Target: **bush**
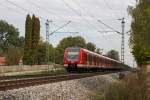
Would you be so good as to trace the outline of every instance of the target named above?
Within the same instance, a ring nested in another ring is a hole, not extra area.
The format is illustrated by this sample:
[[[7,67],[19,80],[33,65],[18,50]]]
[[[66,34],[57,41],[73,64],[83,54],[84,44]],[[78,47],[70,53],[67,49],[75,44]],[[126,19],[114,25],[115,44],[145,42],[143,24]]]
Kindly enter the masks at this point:
[[[106,88],[105,95],[105,100],[126,100],[125,97],[124,93],[125,94],[124,92],[125,88],[123,84],[118,82],[119,83],[116,82],[111,84]]]
[[[106,89],[105,96],[106,100],[150,100],[150,72],[146,72],[148,71],[144,68],[141,68],[138,72],[129,74],[126,78],[119,83],[114,83],[107,87],[109,88]]]
[[[20,60],[22,55],[21,54],[21,50],[20,52],[19,48],[13,47],[9,48],[8,49],[8,50],[6,58],[6,64],[9,65],[17,65],[19,63],[19,59]]]

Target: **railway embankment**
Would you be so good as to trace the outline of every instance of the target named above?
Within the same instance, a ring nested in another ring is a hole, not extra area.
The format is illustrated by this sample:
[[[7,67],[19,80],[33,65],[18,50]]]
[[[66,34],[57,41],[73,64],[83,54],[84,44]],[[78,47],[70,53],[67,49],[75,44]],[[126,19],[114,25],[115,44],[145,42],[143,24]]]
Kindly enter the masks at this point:
[[[116,74],[108,74],[106,75],[102,75],[91,77],[80,79],[66,81],[54,83],[46,84],[44,85],[34,86],[23,88],[11,90],[5,91],[0,91],[0,100],[96,100],[95,96],[96,97],[98,97],[99,100],[103,95],[102,95],[106,87],[110,84],[117,81],[118,75]],[[97,96],[98,94],[100,96]]]

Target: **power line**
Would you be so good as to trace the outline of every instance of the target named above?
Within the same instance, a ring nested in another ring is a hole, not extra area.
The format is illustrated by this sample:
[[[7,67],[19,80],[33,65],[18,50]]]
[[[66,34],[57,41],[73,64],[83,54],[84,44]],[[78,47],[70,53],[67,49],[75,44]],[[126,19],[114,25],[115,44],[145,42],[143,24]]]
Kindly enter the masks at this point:
[[[47,12],[49,15],[50,13],[55,14],[51,12],[45,8],[42,7],[30,1],[28,2],[30,3],[36,7],[38,7],[38,8],[43,10],[41,11]],[[51,23],[57,27],[59,27],[59,26],[53,23]],[[59,19],[60,17],[65,18],[59,15],[60,16]],[[57,15],[57,17],[58,17],[58,16]]]
[[[72,7],[64,0],[62,0],[65,5],[66,6],[74,12],[80,17],[89,25],[90,25],[89,29],[90,27],[91,29],[91,25],[94,30],[95,30],[95,26],[94,26],[91,24],[89,22],[85,17],[84,19],[80,13],[79,13]],[[97,31],[97,28],[96,29]]]
[[[85,12],[94,20],[96,19],[93,15],[88,13],[81,5],[80,7],[80,4],[74,1],[73,2],[77,5]],[[105,28],[99,27],[104,31],[102,32],[106,32],[106,30],[103,29]],[[102,36],[106,39],[107,39],[104,35]],[[102,33],[100,31],[97,32]],[[108,32],[109,31],[107,31],[107,32]],[[108,40],[109,40],[109,39],[108,38]]]
[[[28,1],[30,5],[31,2],[32,5],[38,8],[43,10],[43,11],[48,13],[49,14],[56,14],[52,12],[51,11],[46,9],[46,8],[40,6],[34,3],[29,0]]]
[[[112,9],[112,8],[108,3],[106,0],[103,0],[108,9],[109,9],[113,12],[114,12]],[[111,13],[114,15],[118,17],[118,15],[116,13]]]
[[[75,5],[77,5],[85,12],[94,20],[96,19],[92,14],[88,14],[90,13],[88,12],[81,6],[80,5],[80,4],[74,1],[73,2],[77,4]],[[101,26],[101,29],[104,30],[102,31],[107,33],[108,32],[115,32],[113,31],[107,31],[103,28]],[[105,36],[103,37],[106,39],[107,39]],[[98,32],[102,33],[99,31],[98,31]],[[109,38],[108,40],[110,40]]]
[[[110,26],[106,24],[102,21],[101,20],[97,20],[98,22],[104,25],[115,32],[119,34],[120,34],[120,32]]]
[[[81,17],[82,17],[80,13],[79,13],[68,4],[63,0],[63,1],[67,7],[71,9],[73,11],[78,15]],[[88,12],[83,8],[76,2],[73,3],[77,3],[75,4],[78,5],[83,11]],[[90,13],[90,17],[94,19],[95,20],[97,19],[92,15]],[[85,19],[83,19],[87,22],[86,23],[89,22]],[[104,35],[103,37],[106,39],[107,39]],[[94,27],[96,26],[91,25]],[[103,28],[102,29],[105,31]],[[109,38],[108,40],[110,40]],[[89,24],[90,23],[88,23],[88,24]],[[97,29],[97,28],[96,27],[96,29]]]
[[[75,9],[72,8],[69,4],[67,4],[64,0],[62,0],[67,7],[70,8],[71,10],[74,11],[76,14],[79,15],[86,23],[88,23],[89,25],[92,26],[92,28],[94,28],[95,29],[96,28],[96,30],[98,29],[94,26],[88,22],[88,20],[86,20],[85,18],[82,18],[81,14],[78,13]],[[104,36],[104,38],[107,38]],[[94,17],[91,17],[94,18]],[[97,31],[96,31],[97,32]]]
[[[2,4],[4,3],[0,3],[1,6],[13,11],[18,14],[20,15],[24,14],[20,12],[7,6],[5,5]]]
[[[51,35],[61,29],[67,25],[71,23],[71,21],[68,21],[68,22],[60,27],[49,34],[50,35]]]
[[[30,11],[26,9],[21,6],[14,3],[8,0],[6,0],[7,2],[23,10],[26,12],[30,13]]]
[[[89,13],[81,6],[80,5],[80,4],[74,1],[73,1],[77,6],[85,12],[94,20],[96,20],[96,19],[93,15]],[[103,29],[102,27],[101,29]]]
[[[19,8],[28,13],[30,13],[35,14],[33,12],[28,10],[28,9],[23,8],[22,6],[18,5],[17,4],[12,2],[8,0],[6,0],[8,3],[13,5],[18,8]],[[43,17],[39,16],[40,19],[41,17],[41,19],[46,21],[47,19]]]
[[[62,0],[66,7],[67,7],[73,11],[74,12],[80,17],[89,25],[91,26],[89,27],[90,29],[92,25],[92,29],[93,27],[95,30],[95,26],[93,26],[93,25],[89,23],[89,21],[82,17],[83,16],[79,13],[77,12],[79,11],[77,11],[72,7],[64,0]]]

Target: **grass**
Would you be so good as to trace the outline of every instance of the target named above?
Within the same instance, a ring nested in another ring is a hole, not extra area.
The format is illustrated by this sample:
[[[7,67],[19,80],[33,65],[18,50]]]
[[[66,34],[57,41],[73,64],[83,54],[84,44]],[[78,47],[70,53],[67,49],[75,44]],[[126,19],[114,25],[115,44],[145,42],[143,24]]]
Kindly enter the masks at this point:
[[[107,88],[105,92],[105,100],[150,100],[150,89],[149,91],[150,87],[150,72],[146,72],[148,71],[144,68],[141,68],[140,70],[135,73],[128,74],[123,80],[118,83],[114,83],[107,87]]]
[[[15,75],[10,75],[13,77],[29,77],[32,76],[30,77],[34,76],[32,77],[36,76],[49,75],[49,76],[52,75],[52,76],[57,75],[62,75],[67,74],[67,71],[63,68],[56,70],[48,70],[34,71],[28,72],[28,71],[23,73],[19,73]]]
[[[93,91],[89,93],[89,96],[90,100],[106,100],[103,98],[105,98],[103,93],[101,92],[95,91]]]

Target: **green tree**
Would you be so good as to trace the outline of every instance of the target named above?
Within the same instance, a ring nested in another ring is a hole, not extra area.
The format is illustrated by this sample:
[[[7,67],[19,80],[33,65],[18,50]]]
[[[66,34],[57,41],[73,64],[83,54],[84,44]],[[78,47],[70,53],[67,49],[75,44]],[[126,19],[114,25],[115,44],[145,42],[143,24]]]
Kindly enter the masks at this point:
[[[33,15],[32,18],[32,55],[34,60],[33,63],[36,64],[37,62],[37,57],[38,49],[38,45],[40,37],[40,22],[38,18]]]
[[[8,48],[13,47],[24,47],[22,46],[24,41],[23,37],[19,37],[19,33],[18,29],[17,29],[12,25],[7,23],[6,21],[0,20],[0,53],[4,53],[7,52]],[[22,39],[22,41],[19,40]]]
[[[85,39],[79,36],[74,37],[70,36],[70,37],[65,38],[60,41],[55,50],[55,57],[56,55],[55,60],[58,64],[63,64],[63,59],[64,49],[68,47],[81,47],[86,48],[86,43]]]
[[[86,44],[86,48],[89,50],[94,52],[96,49],[96,45],[93,43],[89,42]]]
[[[104,49],[97,48],[96,51],[97,52],[95,53],[102,54],[102,50]]]
[[[133,19],[132,21],[131,30],[132,33],[130,39],[130,43],[132,48],[132,52],[139,66],[141,66],[141,65],[150,63],[150,45],[149,47],[150,41],[150,5],[149,7],[150,1],[148,0],[137,0],[137,2],[136,7],[132,8],[134,7],[129,7],[129,12],[131,15]]]
[[[42,43],[39,43],[37,56],[38,62],[38,64],[47,64],[46,59],[46,45],[48,45],[44,42],[40,42]],[[50,43],[48,46],[49,46],[49,60],[50,62],[54,62],[54,56],[55,52],[53,47]]]
[[[106,56],[113,59],[118,60],[119,60],[119,55],[118,51],[114,50],[111,50],[107,52]]]
[[[37,64],[38,62],[38,49],[40,37],[40,23],[39,18],[38,18],[33,15],[31,19],[30,15],[27,15],[26,19],[25,30],[25,43],[24,52],[24,56],[23,58],[24,64],[28,64],[32,65],[33,64]]]
[[[63,49],[67,48],[68,47],[84,47],[85,48],[86,47],[86,43],[85,39],[79,36],[74,37],[70,36],[70,37],[65,38],[60,41],[57,47]]]
[[[31,51],[32,47],[32,20],[30,16],[31,15],[27,15],[25,25],[25,42],[24,51],[24,55],[23,60],[24,64],[31,64],[33,63],[32,59],[33,61],[32,53],[32,49]]]

